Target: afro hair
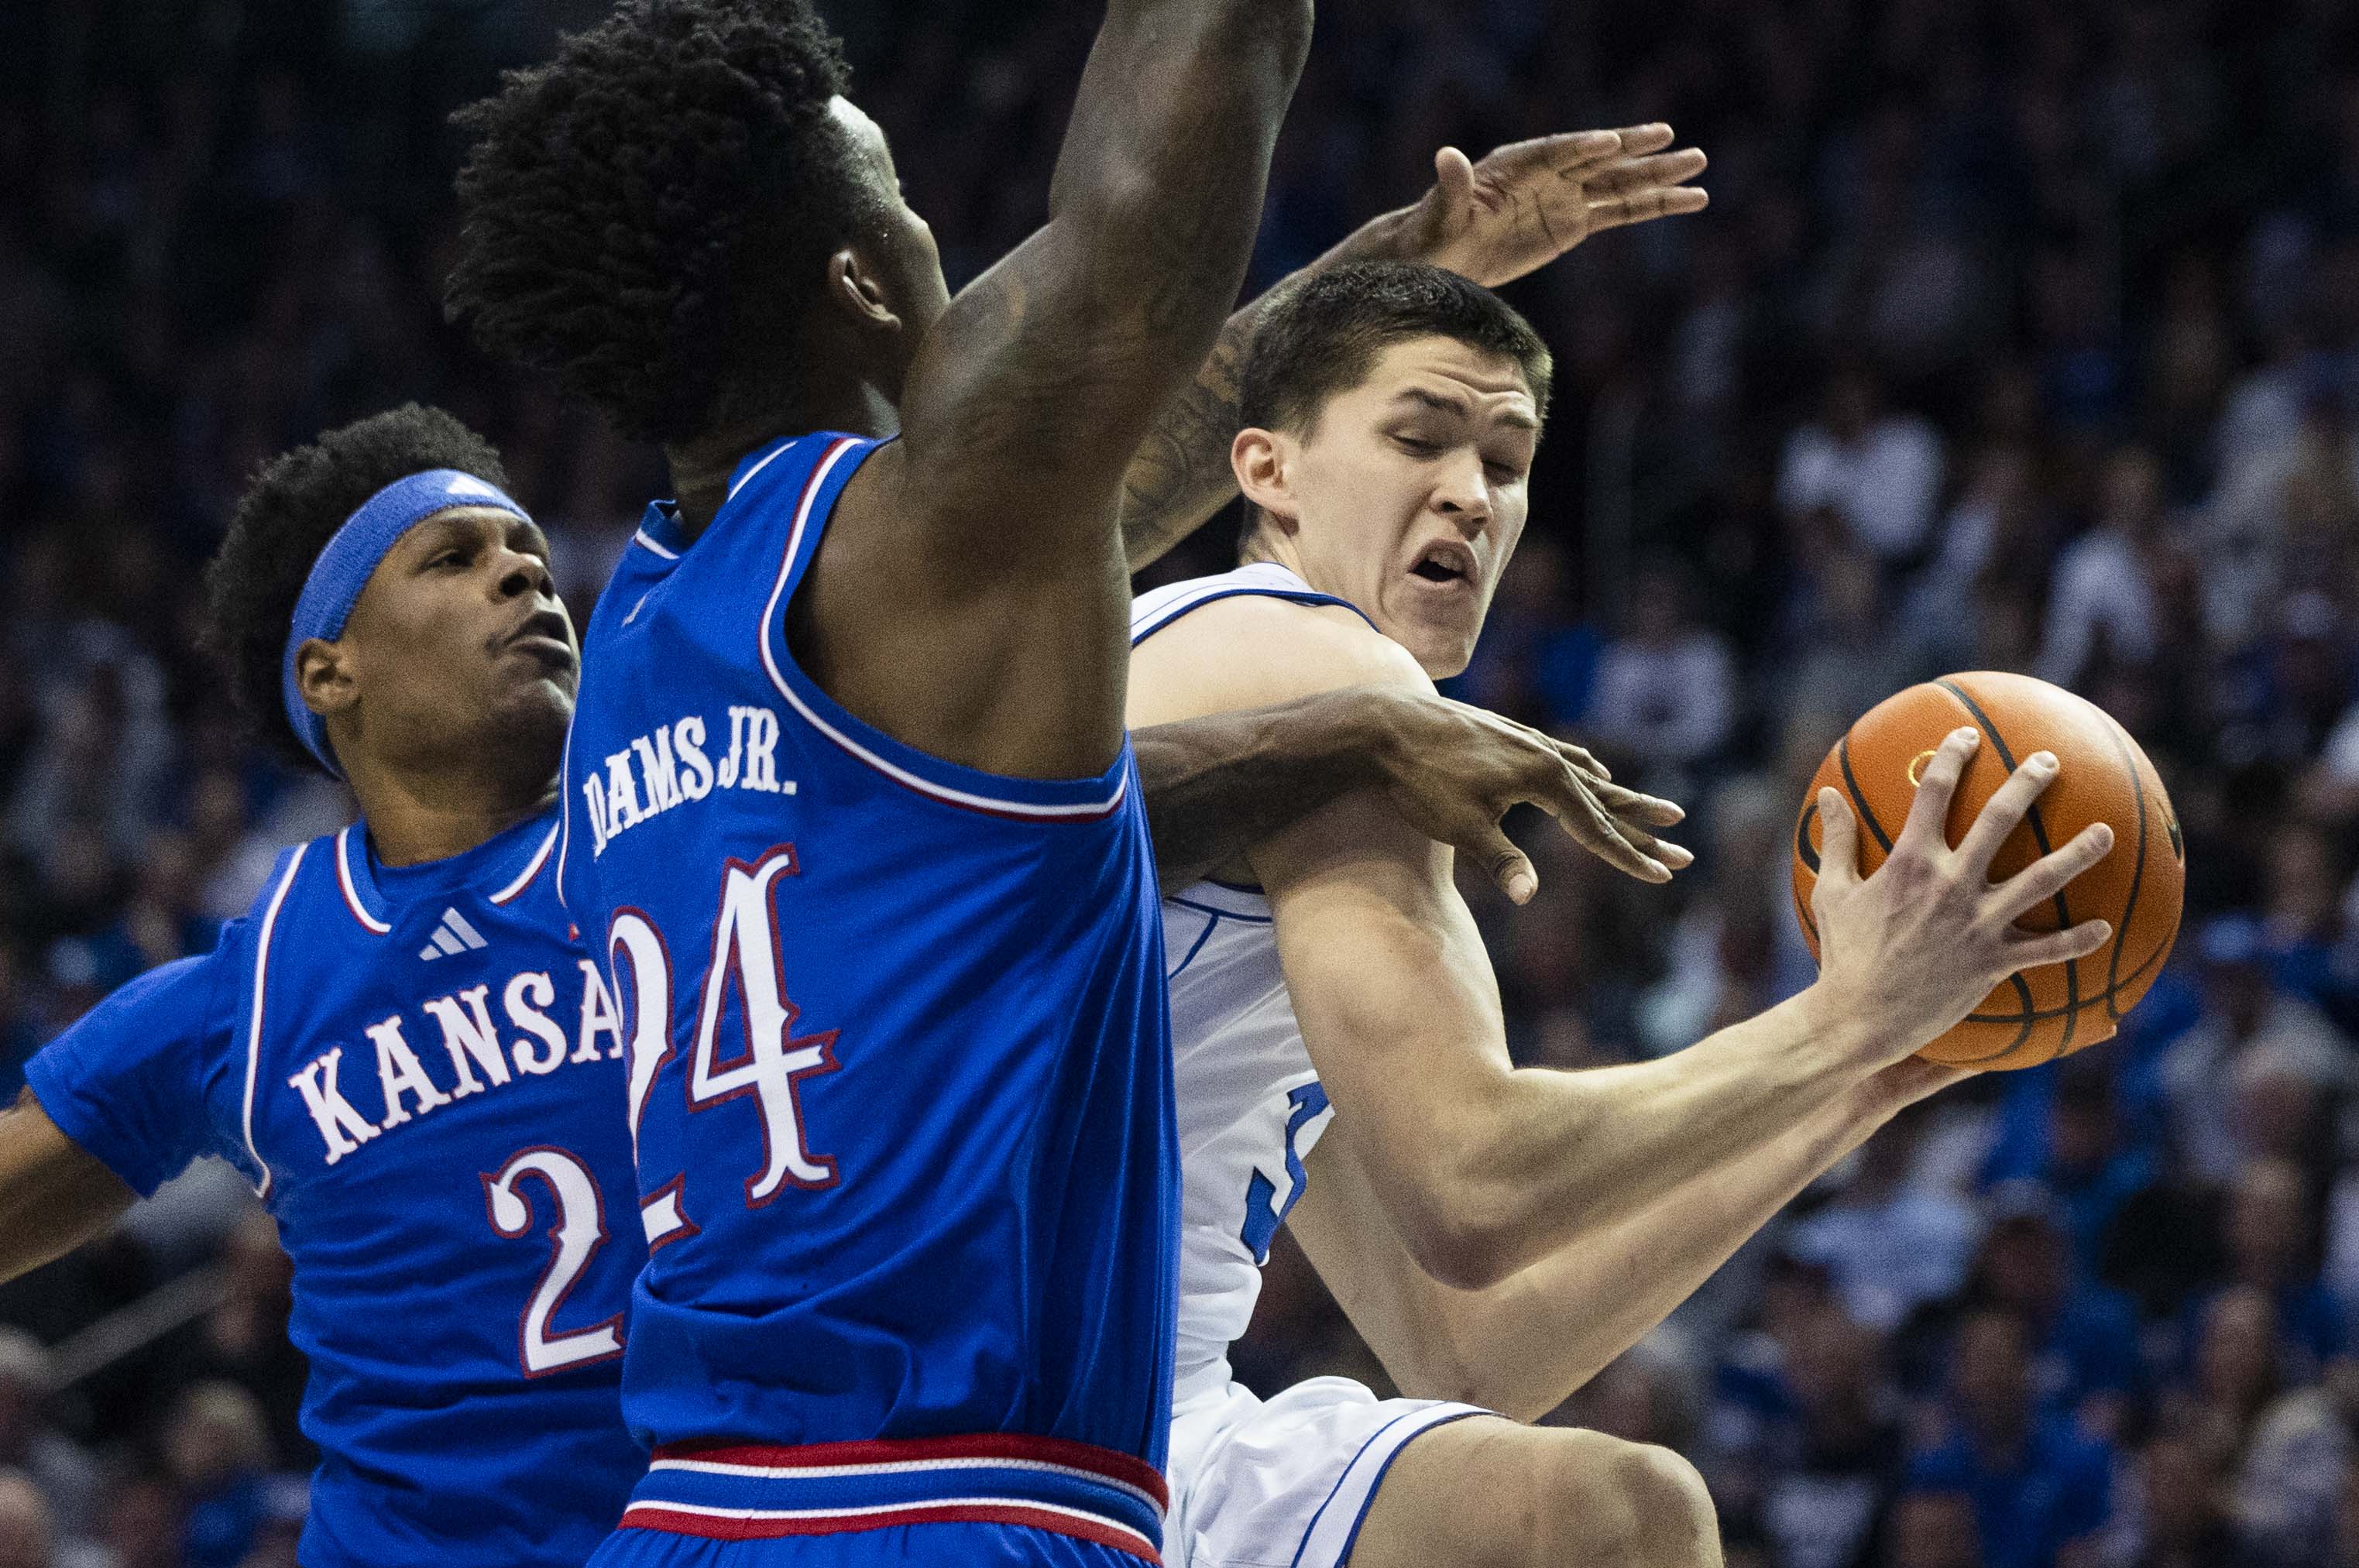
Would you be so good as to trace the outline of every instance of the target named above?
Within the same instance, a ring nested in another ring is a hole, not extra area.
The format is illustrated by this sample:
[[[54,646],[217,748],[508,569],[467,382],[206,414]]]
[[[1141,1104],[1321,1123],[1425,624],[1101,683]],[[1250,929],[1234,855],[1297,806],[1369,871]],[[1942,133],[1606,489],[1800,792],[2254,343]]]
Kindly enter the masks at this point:
[[[445,304],[490,353],[553,376],[565,394],[598,408],[633,438],[678,441],[742,412],[741,400],[776,396],[791,359],[779,341],[820,284],[824,257],[849,238],[875,199],[858,170],[855,146],[829,114],[849,77],[839,44],[805,0],[626,0],[599,27],[566,38],[549,63],[508,74],[499,93],[453,116],[475,142],[457,180],[462,230]]]
[[[248,728],[291,764],[318,769],[285,719],[281,698],[282,660],[298,600],[320,553],[351,514],[378,491],[409,475],[432,469],[453,469],[505,489],[507,478],[496,449],[444,410],[409,404],[336,428],[262,465],[237,505],[222,545],[205,573],[203,643],[227,667],[236,705]]]

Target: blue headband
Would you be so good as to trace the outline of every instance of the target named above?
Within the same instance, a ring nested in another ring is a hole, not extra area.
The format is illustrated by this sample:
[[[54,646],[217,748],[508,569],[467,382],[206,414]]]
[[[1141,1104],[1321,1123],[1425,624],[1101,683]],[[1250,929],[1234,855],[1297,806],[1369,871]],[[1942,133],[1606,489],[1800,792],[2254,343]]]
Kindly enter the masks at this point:
[[[437,469],[410,475],[380,490],[350,516],[323,548],[310,570],[293,613],[282,663],[282,698],[287,719],[299,740],[332,776],[344,776],[334,760],[323,719],[303,704],[297,674],[297,652],[304,643],[314,638],[333,642],[340,637],[351,611],[378,565],[410,528],[438,513],[462,506],[492,506],[529,521],[525,509],[495,486],[459,470]]]

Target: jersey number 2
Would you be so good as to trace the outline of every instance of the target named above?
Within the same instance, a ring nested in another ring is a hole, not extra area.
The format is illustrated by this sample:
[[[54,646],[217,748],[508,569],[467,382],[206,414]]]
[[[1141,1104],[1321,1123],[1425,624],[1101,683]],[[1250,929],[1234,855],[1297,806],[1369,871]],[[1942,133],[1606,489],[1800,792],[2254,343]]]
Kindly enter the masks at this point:
[[[608,1239],[600,1192],[592,1174],[578,1158],[564,1150],[545,1146],[520,1150],[495,1173],[482,1176],[491,1227],[502,1237],[522,1238],[532,1229],[533,1204],[518,1186],[526,1177],[537,1177],[552,1196],[556,1218],[548,1229],[553,1250],[518,1321],[520,1358],[526,1376],[535,1377],[620,1356],[623,1346],[620,1314],[583,1330],[551,1335],[549,1323],[599,1249]]]

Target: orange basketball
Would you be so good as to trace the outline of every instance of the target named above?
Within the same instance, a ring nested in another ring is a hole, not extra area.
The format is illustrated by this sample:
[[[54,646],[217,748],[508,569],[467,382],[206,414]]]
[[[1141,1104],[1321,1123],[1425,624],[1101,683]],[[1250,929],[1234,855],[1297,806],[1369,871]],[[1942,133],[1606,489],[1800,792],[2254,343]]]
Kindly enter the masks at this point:
[[[2101,917],[2113,925],[2112,940],[2089,957],[2021,972],[1995,989],[1965,1022],[1926,1046],[1919,1054],[1951,1065],[2006,1070],[2037,1065],[2107,1038],[2157,978],[2173,944],[2183,909],[2183,838],[2163,786],[2144,752],[2108,714],[2061,687],[2020,675],[1974,671],[1913,687],[1881,702],[1855,723],[1819,768],[1797,827],[1791,881],[1797,912],[1814,958],[1820,946],[1810,906],[1821,840],[1816,801],[1821,786],[1844,791],[1857,819],[1858,865],[1863,877],[1879,868],[1908,817],[1920,771],[1950,731],[1972,724],[1983,734],[1950,805],[1945,837],[1956,847],[1985,803],[2022,760],[2043,749],[2058,757],[2060,773],[2000,849],[1991,868],[1993,880],[2005,880],[2099,820],[2112,824],[2114,848],[2050,902],[2018,919],[2021,929],[2044,932]]]

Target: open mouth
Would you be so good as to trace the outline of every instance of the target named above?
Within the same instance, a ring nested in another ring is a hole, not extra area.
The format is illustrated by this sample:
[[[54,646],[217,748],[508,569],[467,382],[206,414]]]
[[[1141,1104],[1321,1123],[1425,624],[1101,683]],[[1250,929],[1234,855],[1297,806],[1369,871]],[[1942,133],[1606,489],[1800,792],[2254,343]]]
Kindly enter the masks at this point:
[[[1410,568],[1411,575],[1438,585],[1471,584],[1473,579],[1473,563],[1470,553],[1462,546],[1449,542],[1440,542],[1428,547]]]
[[[569,628],[564,617],[553,611],[543,611],[529,617],[506,640],[505,646],[531,654],[545,659],[571,665],[576,657],[568,632]]]

